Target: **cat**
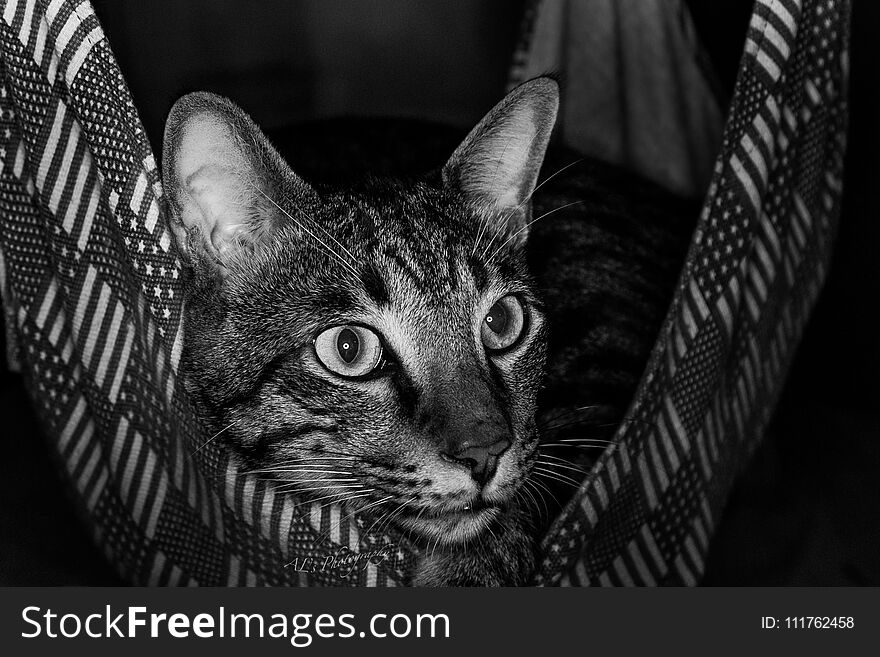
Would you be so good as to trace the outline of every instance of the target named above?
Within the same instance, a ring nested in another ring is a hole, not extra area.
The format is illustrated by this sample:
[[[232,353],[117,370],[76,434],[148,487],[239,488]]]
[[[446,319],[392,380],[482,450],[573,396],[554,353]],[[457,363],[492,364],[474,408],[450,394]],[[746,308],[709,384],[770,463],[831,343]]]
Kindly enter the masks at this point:
[[[619,214],[638,224],[638,212],[684,217],[687,213],[655,190],[601,165],[574,180],[560,176],[546,202],[534,194],[559,107],[559,88],[553,78],[540,77],[516,87],[467,134],[442,166],[424,175],[373,176],[332,185],[298,175],[243,110],[224,98],[200,91],[177,101],[166,122],[162,175],[176,241],[186,266],[187,284],[182,362],[187,390],[208,432],[217,433],[242,463],[314,499],[342,502],[352,510],[393,516],[394,523],[426,548],[412,583],[425,586],[491,586],[527,584],[535,565],[536,540],[543,523],[528,487],[538,471],[551,472],[544,489],[577,480],[553,464],[586,471],[589,458],[548,454],[553,445],[582,446],[558,436],[602,417],[602,425],[616,426],[633,391],[672,287],[687,222],[656,221],[621,237],[613,218]],[[581,203],[600,219],[584,223],[584,211],[552,224],[539,249],[527,248],[543,216]],[[608,377],[601,355],[625,351],[623,372]],[[572,272],[565,265],[601,251],[612,253]],[[552,328],[567,321],[579,326],[574,336]],[[635,285],[620,285],[631,267],[639,271]]]

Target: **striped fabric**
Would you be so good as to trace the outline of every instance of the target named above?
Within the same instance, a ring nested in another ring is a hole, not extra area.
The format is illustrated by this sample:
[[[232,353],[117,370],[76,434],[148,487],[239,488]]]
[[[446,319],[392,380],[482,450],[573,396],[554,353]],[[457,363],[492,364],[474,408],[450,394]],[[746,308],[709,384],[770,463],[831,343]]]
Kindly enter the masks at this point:
[[[733,482],[764,434],[795,348],[826,274],[840,203],[847,109],[846,98],[849,3],[844,0],[757,0],[735,91],[713,178],[672,306],[625,423],[542,543],[543,559],[536,582],[545,585],[694,585],[700,580],[710,539]],[[528,63],[528,37],[521,42],[514,74]],[[531,12],[541,12],[540,1]]]
[[[26,382],[48,436],[97,541],[128,582],[163,585],[301,585],[324,584],[394,585],[410,567],[402,552],[344,578],[344,571],[308,573],[303,564],[309,556],[321,567],[328,556],[390,545],[391,536],[362,536],[360,522],[345,518],[340,506],[300,505],[289,495],[276,495],[266,482],[242,476],[209,436],[201,436],[177,380],[181,343],[181,270],[165,220],[159,174],[132,101],[89,2],[81,0],[10,0],[3,4],[0,26],[0,268],[5,308]]]
[[[268,483],[239,473],[215,441],[199,433],[178,380],[181,307],[180,265],[164,220],[164,203],[156,165],[124,82],[89,3],[83,0],[6,0],[0,23],[0,286],[21,369],[54,452],[95,539],[128,582],[158,585],[406,585],[414,559],[401,536],[378,535],[338,506],[307,503],[274,492]],[[844,127],[848,4],[843,0],[760,0],[757,4],[721,155],[676,297],[626,424],[544,541],[538,584],[693,584],[699,579],[710,535],[734,477],[761,436],[793,350],[824,275],[839,206]],[[345,578],[342,570],[305,572],[304,560],[392,546],[391,555]],[[529,39],[524,37],[517,61],[528,58]]]

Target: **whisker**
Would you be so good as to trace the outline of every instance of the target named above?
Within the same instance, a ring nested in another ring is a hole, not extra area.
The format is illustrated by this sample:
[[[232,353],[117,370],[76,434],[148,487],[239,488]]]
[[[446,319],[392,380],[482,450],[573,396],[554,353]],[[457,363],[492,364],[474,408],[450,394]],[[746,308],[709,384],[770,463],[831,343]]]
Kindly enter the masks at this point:
[[[345,260],[318,237],[301,222],[294,218],[288,211],[283,208],[261,189],[256,185],[249,183],[253,187],[283,213],[301,229],[307,233],[320,244],[325,248],[326,252],[334,257],[353,274],[356,278],[360,275],[353,265],[349,263]],[[315,222],[313,222],[319,228],[344,250],[348,252],[328,231]],[[354,259],[350,253],[348,254]]]
[[[288,462],[292,463],[317,461],[326,460],[343,461],[341,462],[350,461],[365,462],[364,457],[359,455],[351,455],[340,452],[327,452],[319,455],[310,453],[299,455],[290,455],[286,457],[284,462]]]
[[[412,534],[416,527],[412,526],[410,528],[405,530],[403,536],[409,541],[414,542]],[[423,513],[428,509],[423,506],[419,511],[414,520],[412,524],[415,525],[421,517]]]
[[[239,422],[241,420],[236,420],[231,423],[216,433],[210,438],[196,448],[190,455],[194,455],[207,445],[214,440],[224,432]]]
[[[577,449],[607,449],[607,444],[595,444],[579,445],[575,444],[553,443],[543,443],[538,445],[539,449],[543,447],[548,448],[561,448],[563,447]]]
[[[561,483],[565,483],[579,488],[582,485],[583,481],[578,481],[566,475],[556,472],[545,467],[537,466],[533,467],[533,471],[538,472],[538,476],[542,476],[548,479],[559,481]]]
[[[364,512],[368,509],[376,506],[386,502],[394,498],[394,495],[390,495],[377,501],[371,503],[351,513],[340,519],[340,524],[345,520],[349,518],[353,515]]]
[[[308,466],[303,466],[301,467],[293,467],[265,469],[245,471],[241,474],[270,474],[293,473],[316,474],[328,474],[347,475],[351,476],[353,473],[348,471],[313,469]]]
[[[295,457],[285,462],[295,463],[306,462],[329,460],[344,460],[351,461],[356,459],[358,457],[352,456],[316,456],[312,457]]]
[[[310,220],[312,224],[322,231],[350,258],[353,264],[357,264],[357,258],[341,243],[328,231],[313,218],[305,214],[300,207],[296,206],[296,211],[306,219]],[[287,211],[271,198],[261,189],[257,187],[257,190],[280,210],[292,220],[296,222]]]
[[[365,533],[369,533],[378,522],[377,533],[381,533],[394,517],[397,514],[404,509],[406,505],[418,498],[414,496],[409,499],[399,504],[393,511],[383,514],[379,519],[375,520],[371,526],[367,529]]]
[[[358,480],[351,479],[327,480],[323,479],[308,479],[295,482],[287,482],[275,488],[280,492],[285,493],[296,493],[305,489],[297,487],[303,485],[312,485],[327,484],[321,489],[316,489],[323,492],[331,488],[336,488],[347,487],[348,484]],[[272,481],[274,480],[265,479],[261,481]]]
[[[498,542],[498,538],[492,530],[490,525],[487,524],[485,528],[491,535],[493,539],[496,543]],[[482,537],[481,540],[481,550],[482,548]]]
[[[390,511],[386,511],[378,516],[373,522],[364,532],[365,535],[369,534],[374,526],[390,514]]]
[[[371,492],[376,489],[368,489],[370,490],[356,494],[345,497],[343,499],[331,501],[324,504],[319,508],[323,509],[334,504],[344,504],[353,500],[369,496]]]
[[[544,454],[540,456],[543,458],[550,459],[564,463],[571,463],[568,459],[548,454]],[[540,457],[539,459],[535,462],[540,461]]]
[[[435,540],[433,546],[431,550],[431,559],[435,558],[434,557],[434,554],[437,548],[438,546],[439,548],[440,541],[442,537],[440,533],[438,532],[435,538]],[[441,553],[442,555],[442,551],[441,549]]]
[[[581,413],[585,411],[601,408],[599,405],[587,405],[570,409],[564,412],[558,413],[554,413],[552,417],[548,417],[549,413],[547,413],[542,421],[537,423],[538,428],[549,422],[555,422],[567,417]]]
[[[549,518],[549,509],[543,496],[543,493],[527,478],[523,481],[523,486],[521,490],[524,494],[527,494],[534,504],[536,512],[540,512],[538,507],[540,499],[540,503],[543,508],[543,518]],[[534,487],[534,493],[532,490]]]
[[[565,209],[572,206],[585,203],[587,200],[578,200],[558,207],[544,213],[535,219],[533,219],[507,238],[492,254],[486,261],[488,263],[492,261],[499,252],[512,240],[525,231],[531,226],[540,220],[554,213]]]
[[[514,494],[514,499],[521,499],[526,508],[530,507],[534,509],[534,513],[539,515],[543,519],[544,517],[541,513],[537,500],[532,492],[526,487],[527,481],[524,481],[522,487]],[[525,499],[527,495],[529,499]]]
[[[521,205],[530,200],[536,192],[548,182],[566,170],[584,161],[585,158],[580,158],[562,167],[555,172],[544,179],[539,183],[536,186]]]
[[[577,428],[583,432],[601,433],[603,435],[607,435],[612,432],[606,430],[608,426],[618,426],[617,424],[611,425],[603,425],[593,424],[588,420],[575,420],[551,426],[547,426],[539,430],[542,435],[549,435],[561,433],[566,430]]]
[[[327,487],[326,486],[320,487],[298,488],[296,485],[297,482],[283,482],[291,487],[289,492],[299,492],[322,491],[326,491]],[[362,485],[358,484],[350,485],[346,484],[344,485],[335,485],[332,487],[341,489],[350,488],[362,488]]]
[[[531,200],[534,195],[542,186],[567,169],[584,160],[584,158],[581,158],[563,167],[540,182],[524,200],[510,212],[506,215],[503,221],[505,223],[527,203]],[[530,222],[507,240],[495,253],[501,250],[511,239],[535,222]],[[481,253],[481,258],[486,260],[486,254],[494,241],[495,235]],[[494,252],[492,257],[488,258],[487,262],[491,261],[494,256]],[[586,201],[580,201],[581,203]]]
[[[388,517],[379,528],[380,531],[389,526],[396,516],[398,516],[405,510],[407,506],[413,502],[418,499],[418,495],[413,495],[410,499],[400,504],[397,509],[393,512]]]
[[[636,424],[648,428],[655,428],[657,424],[633,418],[624,418],[618,421],[601,423],[592,423],[588,417],[583,419],[578,419],[552,426],[539,426],[539,430],[545,433],[550,431],[559,430],[575,426],[582,426],[584,430],[595,429],[618,428],[627,424]]]
[[[342,497],[342,500],[335,500],[321,506],[322,509],[330,505],[337,503],[341,503],[347,499],[352,499],[367,495],[375,489],[365,489],[367,490],[357,492],[356,494],[352,494],[350,491],[338,492],[320,497],[311,499],[304,500],[294,505],[294,508],[337,497]]]
[[[480,218],[480,223],[478,233],[476,238],[474,241],[471,253],[471,257],[475,256],[475,252],[478,245],[483,236],[484,229],[488,227],[490,219],[487,214]],[[494,187],[495,180],[507,150],[512,140],[512,136],[508,140],[499,158],[491,181],[490,188]],[[493,204],[493,213],[498,201],[497,197]],[[535,136],[531,139],[534,140]]]
[[[262,481],[268,481],[277,482],[283,485],[287,485],[310,482],[324,482],[328,483],[341,482],[347,483],[352,482],[356,482],[359,480],[354,477],[316,477],[305,479],[282,479],[262,477],[256,477],[257,480]]]
[[[291,445],[289,449],[305,452],[307,456],[312,456],[319,457],[325,455],[340,456],[352,458],[361,458],[360,456],[346,452],[342,452],[333,450],[329,450],[323,449],[319,451],[315,451],[311,446]]]
[[[569,463],[558,463],[543,461],[539,459],[536,463],[551,469],[556,468],[561,468],[574,471],[583,474],[589,474],[589,471],[580,467],[568,464]],[[544,455],[548,457],[550,455]]]
[[[350,518],[364,509],[369,508],[374,505],[380,503],[385,500],[378,500],[380,501],[369,504],[361,509],[354,510],[339,519],[337,526],[340,527]],[[319,544],[323,543],[325,540],[329,540],[330,532],[334,529],[331,527],[326,531],[320,532],[316,538]],[[394,496],[390,496],[383,499],[387,500]],[[338,502],[332,502],[327,505],[331,505]]]
[[[613,440],[598,439],[594,438],[563,438],[557,439],[559,443],[567,444],[565,443],[573,444],[582,443],[580,444],[586,443],[600,445],[608,445],[617,443]]]
[[[606,445],[613,444],[617,441],[594,438],[558,438],[553,442],[543,442],[539,443],[539,446],[556,445],[579,444],[585,444]]]
[[[291,464],[270,468],[242,471],[241,474],[272,474],[295,473],[312,473],[335,474],[354,476],[355,472],[353,469],[330,469],[321,467],[323,464],[329,466],[338,464],[305,463],[300,464]]]
[[[536,491],[540,492],[540,488],[541,489],[550,495],[555,502],[558,508],[562,508],[562,505],[556,496],[550,488],[545,484],[537,479],[533,479],[529,478],[528,480],[532,485],[536,486]],[[543,493],[542,498],[543,500]]]

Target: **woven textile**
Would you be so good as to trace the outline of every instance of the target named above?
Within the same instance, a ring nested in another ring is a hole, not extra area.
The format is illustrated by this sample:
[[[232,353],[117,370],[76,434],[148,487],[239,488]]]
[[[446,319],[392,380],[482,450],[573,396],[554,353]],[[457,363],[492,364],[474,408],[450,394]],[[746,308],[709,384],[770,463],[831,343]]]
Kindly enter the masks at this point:
[[[89,2],[73,0],[6,0],[0,23],[0,285],[19,363],[53,449],[93,535],[127,582],[164,585],[392,585],[408,583],[412,553],[401,536],[381,534],[337,505],[308,504],[274,492],[269,483],[239,473],[212,436],[201,435],[178,382],[181,306],[180,266],[165,221],[158,172],[131,99]],[[709,537],[732,481],[760,437],[795,345],[824,276],[839,205],[844,128],[848,4],[841,0],[765,0],[757,3],[721,155],[677,293],[626,425],[546,537],[538,584],[694,583],[700,574]],[[391,546],[364,569],[311,568],[350,551],[367,552]],[[528,57],[527,34],[517,58]]]
[[[289,495],[275,495],[267,482],[240,475],[210,436],[200,436],[178,382],[182,288],[179,264],[165,220],[158,171],[132,101],[89,2],[11,0],[4,5],[0,34],[0,137],[0,249],[8,320],[17,335],[18,357],[43,424],[96,539],[127,581],[162,585],[292,585],[335,584],[390,585],[400,580],[405,561],[395,553],[345,577],[346,568],[320,570],[328,556],[343,557],[347,550],[368,551],[389,543],[388,537],[361,538],[358,524],[337,506],[301,505]]]
[[[795,348],[825,276],[839,210],[846,123],[846,94],[849,3],[839,0],[758,0],[754,9],[721,150],[677,292],[632,406],[614,441],[544,539],[537,583],[571,585],[626,585],[697,584],[703,571],[708,544],[732,483],[763,436]],[[514,76],[527,69],[532,45],[527,30],[515,59]],[[531,7],[532,25],[537,22],[546,1]]]

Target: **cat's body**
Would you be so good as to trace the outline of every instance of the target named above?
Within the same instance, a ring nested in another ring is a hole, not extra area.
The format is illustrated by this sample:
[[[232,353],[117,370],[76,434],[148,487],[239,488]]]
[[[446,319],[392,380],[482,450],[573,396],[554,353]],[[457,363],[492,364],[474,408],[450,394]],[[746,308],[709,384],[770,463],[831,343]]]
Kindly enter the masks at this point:
[[[531,574],[538,520],[526,482],[542,469],[537,403],[556,412],[600,405],[604,423],[619,420],[647,356],[682,253],[683,221],[651,222],[629,235],[625,224],[640,225],[633,208],[654,212],[653,191],[628,202],[629,182],[615,190],[602,183],[604,168],[588,177],[560,176],[530,203],[557,107],[555,82],[541,78],[519,88],[497,106],[433,175],[344,181],[353,158],[319,157],[311,178],[294,175],[244,115],[228,102],[207,95],[189,96],[171,112],[163,167],[180,245],[190,269],[183,361],[188,388],[209,433],[218,433],[247,467],[315,499],[334,500],[405,530],[428,549],[414,581],[418,584],[523,584]],[[551,210],[557,215],[546,232],[530,222]],[[305,172],[294,142],[290,158],[299,174]],[[677,216],[677,207],[655,211],[656,217]],[[570,428],[571,413],[549,428]],[[550,379],[544,382],[549,333]],[[625,366],[611,365],[623,353]]]

